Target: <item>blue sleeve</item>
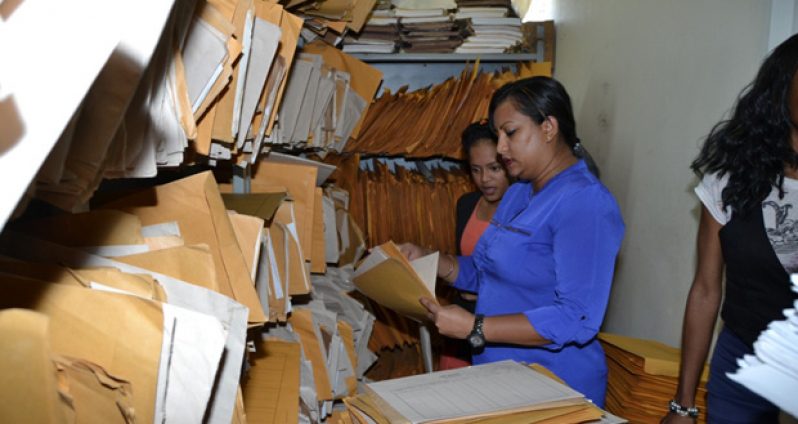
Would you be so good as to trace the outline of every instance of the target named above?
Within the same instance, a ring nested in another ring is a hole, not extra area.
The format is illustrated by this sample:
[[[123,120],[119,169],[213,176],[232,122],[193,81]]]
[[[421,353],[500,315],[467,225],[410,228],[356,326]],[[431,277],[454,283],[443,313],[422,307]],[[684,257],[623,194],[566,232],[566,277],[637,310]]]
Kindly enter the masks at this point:
[[[474,262],[471,256],[457,256],[459,269],[457,278],[453,284],[454,287],[463,290],[474,292],[478,292],[479,283],[478,282],[476,269]]]
[[[555,300],[553,304],[526,311],[525,315],[539,334],[552,342],[547,348],[557,350],[570,343],[581,345],[588,343],[595,337],[602,323],[608,302],[616,258],[624,234],[624,225],[617,205],[611,195],[601,185],[592,185],[571,194],[562,201],[557,220],[553,222],[553,255],[556,279]]]

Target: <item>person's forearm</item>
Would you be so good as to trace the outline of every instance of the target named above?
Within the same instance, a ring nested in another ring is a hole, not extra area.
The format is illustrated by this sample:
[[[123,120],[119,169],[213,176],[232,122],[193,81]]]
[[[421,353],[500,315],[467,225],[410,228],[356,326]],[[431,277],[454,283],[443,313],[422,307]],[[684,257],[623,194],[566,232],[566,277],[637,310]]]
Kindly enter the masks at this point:
[[[540,336],[524,314],[514,314],[510,315],[506,315],[487,317],[484,319],[483,330],[486,340],[495,343],[504,343],[528,346],[536,346],[549,344],[552,342]]]
[[[682,346],[679,385],[677,391],[675,401],[684,406],[694,406],[695,396],[699,380],[704,368],[717,316],[720,300],[720,293],[706,290],[699,285],[694,285],[690,292],[686,308],[682,337]]]
[[[439,257],[437,275],[451,286],[457,278],[459,270],[459,265],[456,256],[448,254],[441,253]]]

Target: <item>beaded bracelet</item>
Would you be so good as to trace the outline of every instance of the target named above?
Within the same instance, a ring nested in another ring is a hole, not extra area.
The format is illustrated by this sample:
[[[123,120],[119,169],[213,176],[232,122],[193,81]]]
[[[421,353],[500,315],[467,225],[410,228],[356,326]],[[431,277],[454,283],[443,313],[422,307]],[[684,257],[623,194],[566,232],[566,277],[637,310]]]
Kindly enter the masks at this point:
[[[670,400],[669,405],[669,411],[681,416],[685,417],[698,418],[699,414],[699,410],[696,406],[687,408],[678,403],[674,400]]]

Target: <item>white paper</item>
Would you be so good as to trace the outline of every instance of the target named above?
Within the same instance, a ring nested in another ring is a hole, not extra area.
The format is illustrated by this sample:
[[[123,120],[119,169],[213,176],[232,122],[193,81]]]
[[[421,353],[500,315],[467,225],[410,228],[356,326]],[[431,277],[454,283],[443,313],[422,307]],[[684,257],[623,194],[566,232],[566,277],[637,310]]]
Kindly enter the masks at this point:
[[[584,401],[583,395],[515,361],[508,360],[469,367],[384,381],[368,384],[367,387],[390,405],[401,415],[415,424],[431,420],[459,417],[508,410],[542,404],[570,404]]]
[[[251,51],[247,70],[241,109],[241,115],[236,140],[237,147],[241,148],[247,136],[273,60],[278,47],[281,33],[280,27],[256,17],[253,30]]]

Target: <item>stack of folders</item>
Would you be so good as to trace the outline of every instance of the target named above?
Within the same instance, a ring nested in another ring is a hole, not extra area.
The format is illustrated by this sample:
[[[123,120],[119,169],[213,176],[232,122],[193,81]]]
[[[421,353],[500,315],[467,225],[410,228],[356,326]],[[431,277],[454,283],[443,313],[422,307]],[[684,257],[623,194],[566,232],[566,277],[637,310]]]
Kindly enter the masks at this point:
[[[402,51],[408,53],[450,53],[462,43],[463,37],[462,28],[451,17],[449,10],[454,9],[456,5],[453,0],[420,1],[415,0],[393,0],[395,17],[401,17],[401,29]]]
[[[656,423],[668,412],[668,403],[676,392],[678,381],[680,357],[680,350],[658,342],[605,333],[599,335],[606,355],[609,372],[606,405],[608,411],[622,415],[633,422]],[[705,422],[706,386],[709,368],[705,367],[696,396],[696,404],[702,412],[698,422]]]
[[[33,128],[55,122],[61,130],[39,138],[55,144],[35,178],[34,190],[29,193],[67,211],[82,211],[104,178],[153,178],[161,167],[174,167],[199,160],[195,152],[212,163],[229,160],[256,162],[271,144],[340,151],[349,138],[357,135],[359,124],[381,80],[381,72],[321,41],[306,46],[302,55],[297,54],[297,42],[304,21],[275,2],[256,0],[181,0],[146,9],[124,10],[128,14],[115,33],[118,43],[101,58],[108,61],[100,68],[81,68],[93,81],[75,81],[76,93],[69,93],[69,105],[59,106],[59,116],[25,115],[17,118],[22,128]],[[356,20],[365,21],[374,0],[347,1],[352,17],[343,20],[359,30]],[[22,90],[14,94],[32,99],[33,95]],[[73,86],[71,79],[61,85]]]
[[[344,39],[342,48],[344,52],[351,53],[394,53],[400,40],[399,33],[399,19],[395,17],[389,1],[384,0],[379,2],[375,9],[372,12],[361,31],[357,34],[349,33]]]
[[[332,45],[337,45],[336,37],[339,37],[349,30],[359,32],[362,28],[377,0],[350,0],[345,2],[335,1],[316,1],[312,2],[300,1],[285,2],[286,8],[306,18],[305,26],[318,35],[330,41]]]
[[[492,12],[479,10],[475,11],[471,10],[466,12],[469,16],[471,35],[456,49],[455,53],[504,53],[516,46],[523,41],[523,34],[521,28],[521,19],[517,17],[505,17],[495,16]]]
[[[0,406],[0,422],[29,422],[33,411],[51,417],[67,416],[85,422],[159,422],[245,422],[245,415],[264,417],[265,422],[287,422],[303,413],[317,421],[329,415],[333,400],[354,394],[356,383],[375,359],[368,349],[374,318],[359,302],[338,288],[350,285],[350,273],[326,270],[327,261],[350,269],[365,251],[363,240],[347,212],[348,194],[333,186],[318,188],[320,170],[330,173],[322,164],[270,162],[258,168],[266,174],[288,175],[251,194],[222,194],[211,173],[205,172],[112,200],[93,211],[13,222],[2,235],[0,301],[0,328],[4,340],[26,340],[30,343],[7,343],[0,351],[0,367],[5,378],[15,382],[3,397],[15,401]],[[248,339],[251,344],[248,374],[241,374]],[[319,277],[315,283],[326,286],[313,296],[311,271]],[[279,328],[296,335],[273,342]],[[260,332],[268,320],[271,332]]]
[[[766,330],[761,333],[754,345],[754,354],[738,359],[739,369],[729,377],[770,401],[794,417],[798,417],[798,402],[795,397],[798,392],[798,311],[798,300],[796,300],[793,308],[784,310],[785,320],[775,321],[770,324]],[[798,275],[794,274],[791,277],[794,292],[798,293]]]
[[[604,414],[580,394],[538,370],[510,360],[452,370],[444,371],[367,384],[366,393],[344,400],[354,423],[575,423],[601,420]],[[622,422],[620,419],[606,422]]]
[[[385,93],[375,101],[365,116],[358,137],[347,144],[344,151],[368,154],[424,158],[439,156],[462,159],[461,142],[461,133],[471,123],[486,118],[491,95],[500,86],[509,81],[539,75],[551,76],[551,63],[529,63],[520,64],[517,72],[508,71],[493,73],[478,72],[477,68],[466,67],[460,76],[431,87],[410,92]]]

